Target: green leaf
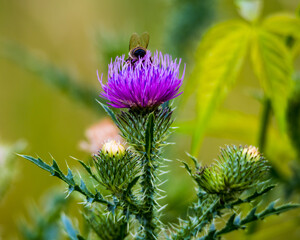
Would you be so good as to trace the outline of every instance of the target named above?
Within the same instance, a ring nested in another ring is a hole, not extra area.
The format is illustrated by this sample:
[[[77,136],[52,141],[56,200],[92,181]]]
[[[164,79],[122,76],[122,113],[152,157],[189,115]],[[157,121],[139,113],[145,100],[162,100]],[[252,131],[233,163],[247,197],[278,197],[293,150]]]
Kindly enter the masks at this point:
[[[287,49],[283,41],[275,35],[268,32],[262,29],[256,29],[253,33],[253,40],[251,50],[251,55],[254,71],[259,79],[267,98],[271,99],[272,106],[280,128],[283,132],[285,128],[285,116],[288,97],[290,93],[291,85],[292,64],[291,55]]]
[[[106,105],[102,103],[96,99],[96,100],[103,108],[110,116],[116,125],[119,125],[119,122],[116,117],[113,111]]]
[[[71,240],[84,240],[84,238],[77,233],[79,232],[75,229],[74,228],[70,219],[64,214],[62,214],[61,218],[64,225],[66,231],[68,235]]]
[[[274,14],[266,18],[263,22],[262,27],[266,30],[273,33],[285,36],[292,36],[296,38],[300,39],[300,18],[298,18],[294,15],[286,13],[277,13],[279,14]]]
[[[140,177],[141,176],[138,176],[134,178],[128,185],[126,190],[126,194],[129,194],[134,186],[135,186],[138,181]]]
[[[258,20],[259,16],[260,17],[262,10],[263,4],[262,0],[235,0],[235,3],[238,9],[240,15],[245,19],[252,22]]]
[[[223,36],[227,36],[228,34],[237,30],[244,26],[243,22],[235,20],[231,20],[217,24],[210,29],[206,32],[201,40],[196,52],[195,57],[195,64],[194,69],[187,81],[188,83],[185,88],[182,97],[182,103],[180,104],[185,104],[189,96],[197,90],[196,86],[198,86],[199,79],[198,77],[199,73],[199,69],[200,69],[203,61],[205,61],[204,55],[211,49],[220,41],[222,41]]]
[[[148,156],[150,156],[152,149],[153,138],[154,130],[154,113],[152,112],[148,117],[146,126],[145,143],[145,151]]]
[[[231,207],[244,203],[249,203],[259,197],[263,195],[271,190],[275,188],[276,185],[271,185],[267,186],[264,186],[261,190],[257,190],[249,196],[248,196],[244,199],[240,199],[240,198],[234,202],[230,204],[230,208]]]
[[[92,178],[96,180],[98,183],[100,182],[98,178],[92,171],[91,167],[87,165],[82,161],[78,159],[76,159],[84,168]]]
[[[246,55],[250,37],[251,29],[248,24],[238,21],[230,21],[218,25],[206,34],[197,51],[198,58],[196,61],[196,66],[192,75],[194,83],[192,87],[197,89],[197,119],[192,144],[192,154],[197,156],[206,127],[213,113],[235,81],[240,70],[243,62]]]
[[[297,208],[299,208],[300,206],[299,204],[288,204],[282,205],[278,207],[275,207],[275,202],[271,202],[266,208],[266,209],[259,213],[256,213],[257,209],[256,207],[250,210],[250,212],[246,215],[247,216],[239,221],[234,220],[234,224],[232,224],[232,219],[235,214],[232,215],[229,219],[225,227],[215,233],[215,237],[221,236],[223,234],[231,232],[238,229],[243,229],[245,228],[245,224],[259,220],[263,220],[266,217],[272,215],[277,215],[284,212]]]
[[[258,214],[258,218],[261,219],[263,219],[268,216],[276,214],[277,215],[284,212],[297,208],[299,208],[300,206],[299,204],[285,204],[278,207],[275,207],[275,201],[274,201],[270,203],[265,210]],[[242,221],[248,223],[246,222],[248,221],[244,220]]]
[[[37,159],[30,156],[22,155],[18,155],[32,162],[41,168],[45,170],[50,173],[51,173],[52,176],[55,176],[59,178],[68,184],[70,194],[73,190],[79,192],[84,195],[89,203],[94,202],[98,202],[106,205],[109,207],[114,206],[114,204],[104,199],[100,193],[96,191],[96,193],[94,194],[88,190],[85,183],[84,183],[83,179],[80,179],[80,185],[77,184],[74,180],[73,175],[70,169],[68,169],[68,171],[67,175],[63,174],[59,167],[54,159],[53,160],[52,166],[49,165],[45,163],[42,159],[38,158]]]
[[[52,176],[54,173],[54,172],[51,166],[50,166],[44,162],[43,161],[42,159],[38,158],[34,158],[30,156],[26,156],[24,155],[18,154],[18,156],[22,157],[32,162],[38,166],[39,167],[51,173]]]

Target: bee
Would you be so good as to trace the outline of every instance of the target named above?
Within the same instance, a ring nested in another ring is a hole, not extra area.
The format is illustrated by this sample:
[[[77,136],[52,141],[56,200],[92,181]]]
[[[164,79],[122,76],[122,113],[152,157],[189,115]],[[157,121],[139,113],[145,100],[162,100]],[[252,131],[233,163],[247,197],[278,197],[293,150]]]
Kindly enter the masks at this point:
[[[144,34],[138,35],[137,33],[133,33],[130,39],[129,44],[129,56],[127,60],[128,61],[132,63],[133,63],[139,59],[139,58],[143,58],[146,54],[147,53],[147,49],[149,42],[149,34],[146,32],[142,33]]]

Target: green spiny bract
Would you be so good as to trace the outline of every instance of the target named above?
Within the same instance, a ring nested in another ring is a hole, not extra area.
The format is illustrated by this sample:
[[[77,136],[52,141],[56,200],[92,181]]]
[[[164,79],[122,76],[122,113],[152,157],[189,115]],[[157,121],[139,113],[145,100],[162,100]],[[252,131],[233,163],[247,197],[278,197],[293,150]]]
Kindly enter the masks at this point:
[[[220,196],[222,200],[232,200],[239,196],[243,191],[252,187],[258,183],[263,181],[264,177],[268,173],[269,167],[267,164],[267,160],[259,153],[255,147],[246,147],[226,146],[226,148],[222,149],[218,161],[209,167],[197,167],[197,171],[193,176],[201,189],[210,194],[216,194]]]
[[[137,156],[128,149],[123,152],[124,153],[110,154],[105,151],[101,151],[93,157],[95,167],[97,171],[99,178],[99,182],[114,194],[118,195],[125,191],[128,187],[128,186],[139,173],[140,171],[139,160]]]
[[[198,201],[192,205],[189,209],[188,214],[188,219],[186,220],[179,219],[179,224],[174,226],[171,232],[173,232],[168,239],[173,240],[191,239],[193,237],[198,235],[208,223],[210,223],[213,219],[217,215],[220,204],[220,199],[217,195],[213,194],[208,194],[204,192],[198,192]]]
[[[146,151],[145,147],[146,143],[145,141],[147,120],[151,113],[147,112],[142,114],[134,110],[130,110],[126,112],[124,111],[117,115],[117,117],[119,124],[118,124],[121,134],[128,143],[134,150],[143,155]],[[168,137],[169,129],[173,121],[171,117],[173,112],[171,108],[167,107],[160,107],[153,111],[154,117],[153,142],[152,149],[157,150],[166,144],[166,138]]]
[[[126,218],[118,211],[115,214],[109,213],[104,214],[102,209],[102,211],[96,208],[88,210],[87,210],[84,216],[89,225],[101,240],[116,240],[116,239],[120,240],[125,239],[128,234],[129,234],[128,231],[127,227],[128,223]]]

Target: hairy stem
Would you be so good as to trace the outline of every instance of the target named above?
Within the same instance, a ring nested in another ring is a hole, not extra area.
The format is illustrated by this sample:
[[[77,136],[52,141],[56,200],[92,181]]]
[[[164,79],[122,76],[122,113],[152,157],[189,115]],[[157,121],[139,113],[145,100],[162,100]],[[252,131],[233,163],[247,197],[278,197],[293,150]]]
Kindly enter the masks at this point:
[[[141,217],[141,223],[143,227],[143,238],[141,239],[149,240],[156,239],[156,235],[155,230],[156,225],[154,222],[154,207],[155,203],[154,196],[155,193],[154,174],[156,168],[153,164],[151,157],[147,155],[144,159],[143,162],[143,172],[141,184],[142,185],[143,201],[143,208],[144,210]]]

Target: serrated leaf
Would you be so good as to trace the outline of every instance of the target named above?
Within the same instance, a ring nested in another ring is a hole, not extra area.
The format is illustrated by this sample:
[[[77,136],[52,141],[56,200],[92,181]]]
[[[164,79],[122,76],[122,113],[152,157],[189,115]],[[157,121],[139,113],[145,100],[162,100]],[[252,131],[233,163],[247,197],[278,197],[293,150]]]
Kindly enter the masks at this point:
[[[201,166],[199,164],[197,158],[188,153],[185,153],[189,156],[187,157],[191,157],[190,158],[193,162],[195,167],[198,168]]]
[[[138,181],[140,177],[141,176],[138,176],[134,178],[128,185],[126,192],[129,193],[133,187]]]
[[[241,21],[231,20],[225,22],[217,24],[211,28],[206,32],[201,40],[196,52],[195,57],[195,64],[194,69],[187,81],[188,83],[185,88],[184,91],[185,94],[182,95],[182,104],[185,104],[186,101],[189,96],[197,90],[196,86],[198,86],[198,82],[199,80],[198,78],[199,70],[203,61],[205,61],[204,55],[211,49],[220,41],[222,41],[223,36],[226,36],[227,34],[237,30],[241,28],[243,24]]]
[[[236,214],[232,214],[229,219],[228,219],[224,228],[218,231],[218,233],[219,235],[224,234],[230,231],[235,228],[236,228],[236,224],[233,222],[235,222]]]
[[[256,215],[257,207],[255,207],[252,209],[251,210],[243,220],[243,221],[247,222],[251,220],[249,219],[255,219],[256,217]]]
[[[258,216],[261,220],[262,219],[268,216],[277,214],[277,215],[284,212],[297,208],[299,208],[300,206],[299,204],[286,204],[276,207],[275,206],[275,201],[274,201],[270,203],[265,210],[258,214]]]
[[[197,155],[200,147],[204,132],[213,113],[235,81],[240,70],[246,54],[249,43],[251,29],[248,24],[237,21],[221,24],[214,28],[221,29],[223,36],[216,38],[219,35],[213,30],[208,32],[201,43],[198,52],[199,58],[197,59],[196,66],[192,75],[196,84],[192,86],[197,89],[197,117],[192,144],[192,154]],[[222,31],[222,27],[227,30],[226,32]],[[229,28],[230,24],[233,28]]]
[[[78,231],[75,229],[74,228],[70,219],[64,214],[62,214],[61,218],[66,231],[68,235],[71,240],[84,240],[84,238],[83,237],[79,235]]]
[[[192,171],[190,167],[186,162],[182,161],[181,162],[184,166],[186,170],[187,170],[190,175],[192,175]]]
[[[91,167],[85,164],[83,161],[76,159],[84,168],[89,174],[94,179],[98,182],[100,182],[96,175],[92,172]]]
[[[263,22],[262,27],[266,30],[271,32],[274,33],[285,36],[292,36],[296,38],[300,39],[300,18],[298,18],[294,15],[286,13],[281,13],[277,14],[274,14],[266,18]]]
[[[217,238],[215,236],[216,230],[215,225],[216,224],[212,223],[209,228],[209,232],[208,233],[204,238],[199,238],[202,240],[216,240]]]
[[[94,194],[88,190],[83,180],[81,178],[81,182],[80,185],[76,184],[73,178],[73,174],[69,168],[68,171],[67,175],[63,174],[55,160],[53,158],[53,162],[52,166],[49,165],[44,162],[39,158],[37,159],[30,156],[22,155],[18,155],[32,162],[43,169],[50,173],[51,173],[52,176],[55,176],[59,178],[68,184],[69,194],[75,190],[75,191],[79,192],[85,196],[86,196],[88,202],[98,202],[107,205],[109,209],[109,207],[115,207],[114,204],[102,198],[101,194],[100,193],[96,191],[96,194]]]
[[[71,184],[72,182],[72,185],[75,185],[75,183],[74,179],[73,174],[70,168],[68,168],[68,172],[66,177]]]
[[[38,166],[39,167],[51,173],[52,174],[54,173],[53,169],[50,167],[52,166],[50,166],[44,162],[39,158],[34,158],[30,156],[23,155],[19,155],[19,156],[24,158],[32,162]]]
[[[234,215],[231,216],[226,225],[223,229],[216,231],[214,237],[218,237],[222,235],[233,231],[239,229],[244,229],[246,224],[259,220],[261,220],[268,216],[273,215],[277,215],[284,212],[297,208],[299,208],[300,206],[299,204],[288,204],[282,205],[278,207],[275,207],[275,201],[269,204],[262,212],[258,213],[256,213],[256,207],[255,207],[247,214],[245,218],[244,218],[238,222],[236,220],[232,225],[232,219]]]
[[[256,191],[252,194],[246,198],[244,199],[239,199],[231,204],[230,203],[230,207],[231,207],[244,203],[249,203],[260,196],[261,196],[273,189],[276,185],[265,186],[262,190],[258,191]]]
[[[96,99],[96,100],[102,107],[105,111],[107,113],[108,113],[111,118],[114,122],[115,124],[119,126],[119,122],[116,117],[114,112],[106,105],[102,103]]]
[[[80,188],[83,192],[88,198],[92,196],[92,193],[90,192],[86,186],[86,185],[83,180],[84,179],[80,179]]]
[[[269,33],[262,29],[256,29],[253,33],[253,38],[251,50],[251,57],[255,73],[259,79],[267,98],[271,100],[273,109],[279,126],[282,131],[285,130],[285,117],[287,102],[291,87],[292,64],[291,55],[288,51],[284,43],[276,35]]]

